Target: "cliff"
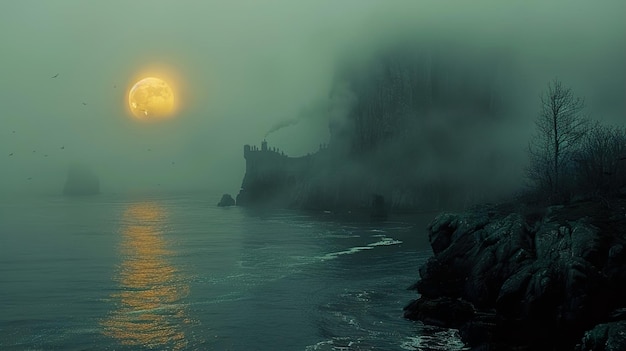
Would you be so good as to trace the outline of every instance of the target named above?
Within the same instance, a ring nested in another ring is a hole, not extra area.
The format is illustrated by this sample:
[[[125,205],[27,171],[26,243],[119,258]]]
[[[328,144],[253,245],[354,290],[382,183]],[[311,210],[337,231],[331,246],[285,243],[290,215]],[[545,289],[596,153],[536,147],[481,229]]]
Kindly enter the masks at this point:
[[[269,148],[267,142],[263,141],[260,148],[248,145],[244,145],[244,157],[246,161],[246,171],[239,194],[237,195],[236,204],[240,206],[268,205],[282,207],[309,208],[323,208],[327,202],[320,198],[323,181],[319,170],[328,167],[328,150],[321,148],[317,153],[299,157],[289,157],[275,148]]]
[[[285,207],[355,210],[370,207],[373,195],[378,194],[384,197],[386,206],[394,212],[463,208],[478,202],[491,201],[519,186],[519,180],[509,172],[518,168],[520,163],[508,155],[506,149],[484,135],[497,135],[496,124],[503,120],[507,106],[507,99],[501,95],[501,78],[495,69],[478,72],[476,68],[491,64],[492,58],[486,60],[450,57],[417,49],[411,50],[403,47],[388,50],[375,57],[357,63],[350,61],[337,67],[336,77],[327,108],[315,118],[328,118],[330,137],[328,146],[303,157],[288,157],[263,143],[260,148],[248,145],[244,147],[246,171],[237,203],[241,205],[264,204]]]
[[[625,199],[620,199],[607,208],[605,204],[593,201],[578,202],[569,205],[530,209],[522,206],[484,206],[459,214],[445,213],[438,216],[429,226],[429,237],[434,255],[419,270],[421,279],[413,286],[421,296],[405,308],[405,317],[436,325],[459,329],[464,340],[476,350],[626,350],[626,232]]]

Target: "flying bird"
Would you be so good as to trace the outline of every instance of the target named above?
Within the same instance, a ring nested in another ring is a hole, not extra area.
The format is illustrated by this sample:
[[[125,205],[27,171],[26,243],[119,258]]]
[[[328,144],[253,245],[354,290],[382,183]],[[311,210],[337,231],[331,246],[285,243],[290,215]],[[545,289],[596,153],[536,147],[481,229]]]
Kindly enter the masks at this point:
[[[13,156],[13,153],[10,153],[9,156]]]
[[[87,104],[88,103],[82,102],[82,105],[86,106]]]
[[[59,73],[56,74],[50,78],[55,78],[59,76]]]
[[[33,178],[29,177],[28,176],[27,180],[31,180]]]
[[[44,157],[48,157],[48,154],[45,154]]]
[[[63,146],[61,147],[60,148],[60,149],[64,149],[66,147]]]

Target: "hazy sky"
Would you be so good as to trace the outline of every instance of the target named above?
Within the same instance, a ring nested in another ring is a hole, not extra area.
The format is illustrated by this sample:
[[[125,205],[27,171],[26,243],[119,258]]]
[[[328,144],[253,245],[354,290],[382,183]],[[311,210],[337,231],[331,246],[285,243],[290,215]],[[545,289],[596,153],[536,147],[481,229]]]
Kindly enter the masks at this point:
[[[236,194],[244,174],[243,144],[259,144],[268,130],[284,121],[301,117],[301,122],[268,135],[269,143],[296,157],[317,150],[319,143],[328,141],[328,117],[323,111],[332,87],[335,61],[366,55],[398,37],[412,38],[418,46],[461,46],[472,55],[497,48],[511,61],[511,92],[519,106],[510,134],[497,136],[522,147],[538,108],[538,95],[555,75],[587,100],[592,117],[614,123],[626,123],[626,20],[626,2],[622,0],[596,2],[584,1],[334,1],[98,1],[66,0],[44,1],[4,0],[0,2],[0,194],[15,191],[60,192],[68,163],[79,160],[91,166],[100,176],[104,191],[148,190],[155,188],[196,188]],[[126,108],[126,93],[139,74],[154,66],[167,68],[166,73],[173,81],[181,108],[176,117],[162,123],[139,123],[131,117]]]

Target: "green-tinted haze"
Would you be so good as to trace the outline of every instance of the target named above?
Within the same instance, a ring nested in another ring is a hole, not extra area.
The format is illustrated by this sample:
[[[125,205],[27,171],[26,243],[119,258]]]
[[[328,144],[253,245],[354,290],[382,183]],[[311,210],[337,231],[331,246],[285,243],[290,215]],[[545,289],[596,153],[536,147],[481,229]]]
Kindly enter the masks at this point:
[[[511,61],[511,93],[519,107],[508,137],[499,137],[523,149],[539,104],[538,94],[555,75],[587,100],[592,117],[614,123],[626,123],[626,3],[622,0],[596,2],[582,1],[316,1],[90,1],[74,0],[36,1],[7,0],[0,2],[0,195],[19,192],[60,193],[68,163],[76,160],[88,164],[100,175],[103,191],[150,191],[154,189],[197,189],[237,193],[244,173],[243,144],[259,144],[267,132],[281,122],[297,118],[300,122],[270,134],[267,141],[294,157],[315,151],[320,143],[329,141],[326,110],[336,61],[369,54],[397,37],[408,37],[425,47],[461,44],[473,53],[498,49]],[[132,78],[145,67],[155,64],[167,65],[179,72],[183,105],[177,118],[160,124],[138,123],[127,114],[125,94]]]

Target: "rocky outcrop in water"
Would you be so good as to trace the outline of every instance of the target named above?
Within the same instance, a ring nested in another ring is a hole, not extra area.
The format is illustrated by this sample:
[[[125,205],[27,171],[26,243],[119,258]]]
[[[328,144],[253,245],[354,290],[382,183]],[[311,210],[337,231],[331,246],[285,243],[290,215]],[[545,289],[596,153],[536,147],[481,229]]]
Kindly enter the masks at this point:
[[[235,201],[230,194],[223,194],[217,206],[222,207],[234,206],[236,203]]]
[[[578,350],[582,351],[589,350],[621,351],[626,349],[626,321],[622,320],[623,321],[612,322],[598,325],[591,330],[585,333],[581,345],[578,345]]]
[[[100,183],[99,179],[91,169],[81,164],[71,164],[69,167],[65,185],[64,183],[63,194],[67,196],[82,196],[99,194],[100,190]]]
[[[458,328],[465,341],[476,350],[535,350],[542,349],[565,350],[626,350],[626,298],[626,218],[625,213],[626,199],[613,203],[611,209],[598,202],[587,201],[569,205],[532,209],[509,206],[485,206],[460,214],[443,213],[429,225],[429,237],[434,255],[420,270],[421,278],[413,287],[421,294],[420,298],[405,307],[405,317],[444,327]]]

